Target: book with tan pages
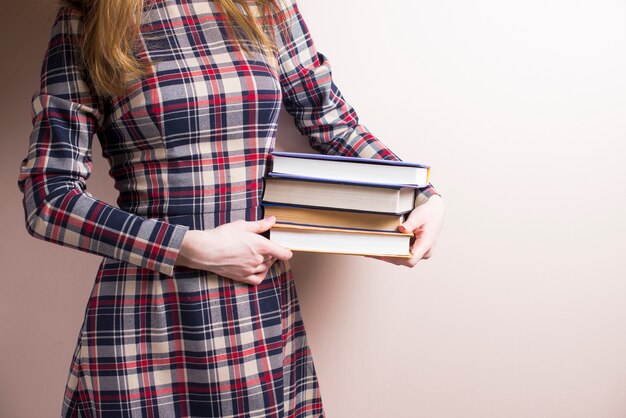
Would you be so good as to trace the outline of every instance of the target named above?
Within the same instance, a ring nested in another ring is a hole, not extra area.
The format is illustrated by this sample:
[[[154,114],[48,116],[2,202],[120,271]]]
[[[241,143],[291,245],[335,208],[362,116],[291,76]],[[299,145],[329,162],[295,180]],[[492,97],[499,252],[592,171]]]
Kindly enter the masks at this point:
[[[264,212],[266,217],[273,216],[277,218],[277,222],[285,224],[295,224],[326,227],[333,227],[343,229],[351,229],[393,232],[397,231],[398,226],[404,222],[406,216],[402,215],[347,211],[315,208],[265,203],[264,206]]]
[[[396,232],[382,232],[315,227],[302,225],[284,224],[276,223],[270,231],[270,240],[293,251],[331,253],[349,255],[362,255],[407,258],[411,258],[410,247],[412,234],[408,234]]]

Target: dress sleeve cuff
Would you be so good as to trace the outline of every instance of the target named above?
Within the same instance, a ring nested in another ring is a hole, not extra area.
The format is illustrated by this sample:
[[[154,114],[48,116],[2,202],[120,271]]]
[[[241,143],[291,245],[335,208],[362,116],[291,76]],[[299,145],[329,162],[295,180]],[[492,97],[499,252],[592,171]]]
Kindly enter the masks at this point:
[[[441,197],[441,194],[437,192],[437,190],[431,185],[433,184],[430,184],[426,187],[418,190],[415,201],[415,205],[416,207],[426,202],[431,196],[436,195]]]
[[[168,230],[170,228],[169,239],[161,245],[163,245],[162,257],[155,260],[155,263],[152,269],[168,276],[172,276],[173,274],[175,265],[185,234],[189,228],[182,225],[168,225]],[[151,266],[145,266],[149,268]]]

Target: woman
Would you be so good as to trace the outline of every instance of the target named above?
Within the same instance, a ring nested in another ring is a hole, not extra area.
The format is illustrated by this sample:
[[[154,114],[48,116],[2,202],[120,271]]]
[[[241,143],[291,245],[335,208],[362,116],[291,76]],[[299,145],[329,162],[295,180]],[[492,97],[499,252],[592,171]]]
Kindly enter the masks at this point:
[[[358,122],[356,115],[332,82],[330,67],[324,56],[317,53],[296,4],[291,0],[284,4],[268,0],[156,0],[144,3],[139,0],[68,0],[58,13],[42,69],[41,90],[33,97],[34,127],[19,178],[29,232],[40,238],[103,256],[74,353],[63,404],[63,417],[283,417],[323,416],[323,408],[289,265],[290,252],[259,235],[271,228],[275,219],[261,219],[262,178],[273,146],[281,101],[294,118],[301,132],[309,136],[312,147],[320,152],[372,158],[397,158]],[[417,232],[408,267],[429,256],[442,223],[444,206],[431,186],[419,193],[419,205],[400,229]],[[85,183],[91,171],[91,138],[97,134],[119,193],[118,209],[88,194]]]

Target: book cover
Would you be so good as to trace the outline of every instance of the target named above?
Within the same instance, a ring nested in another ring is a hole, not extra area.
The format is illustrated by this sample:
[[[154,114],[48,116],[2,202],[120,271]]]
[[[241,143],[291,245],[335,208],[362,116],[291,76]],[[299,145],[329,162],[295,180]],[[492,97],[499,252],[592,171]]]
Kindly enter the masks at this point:
[[[413,234],[406,234],[398,232],[381,232],[350,230],[332,228],[314,227],[303,225],[282,224],[276,223],[270,231],[270,239],[278,244],[295,251],[327,253],[349,255],[362,255],[407,258],[411,258],[410,245]]]
[[[397,161],[376,159],[372,159],[356,157],[351,157],[323,154],[303,153],[289,152],[275,151],[271,153],[274,156],[319,160],[325,160],[349,162],[355,162],[361,164],[373,164],[393,166],[402,166],[424,168],[430,168],[430,165],[401,161]]]
[[[273,159],[271,174],[276,175],[285,174],[302,178],[321,180],[326,179],[341,182],[359,182],[383,185],[410,185],[421,187],[428,185],[430,181],[430,166],[421,164],[406,162],[326,155],[282,152],[272,152]]]
[[[418,185],[414,184],[407,184],[385,183],[367,181],[347,180],[336,179],[317,177],[306,176],[282,173],[275,172],[271,171],[265,177],[274,178],[279,178],[290,179],[313,182],[324,183],[329,183],[341,185],[356,185],[376,187],[382,188],[397,189],[403,188],[422,189],[428,186],[428,184],[422,184]]]

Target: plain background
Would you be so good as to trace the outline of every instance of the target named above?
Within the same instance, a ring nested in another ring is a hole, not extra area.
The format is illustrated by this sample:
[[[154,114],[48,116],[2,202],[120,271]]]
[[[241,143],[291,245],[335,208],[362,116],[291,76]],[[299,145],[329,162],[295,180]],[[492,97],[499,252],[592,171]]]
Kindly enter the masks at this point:
[[[333,62],[335,80],[364,123],[403,159],[433,165],[433,182],[446,200],[447,220],[432,258],[409,270],[358,257],[299,255],[292,261],[328,417],[524,418],[622,418],[626,416],[626,277],[625,236],[626,66],[626,2],[614,0],[550,1],[454,0],[444,1],[301,0],[300,5],[318,46]],[[53,0],[7,1],[0,16],[1,72],[1,180],[0,381],[0,417],[58,417],[66,376],[99,258],[30,238],[24,228],[20,194],[16,185],[18,165],[26,153],[30,124],[30,96],[37,87],[39,67],[54,14]],[[112,203],[116,197],[98,148],[89,192]],[[283,114],[278,142],[283,149],[304,150],[306,142]]]

